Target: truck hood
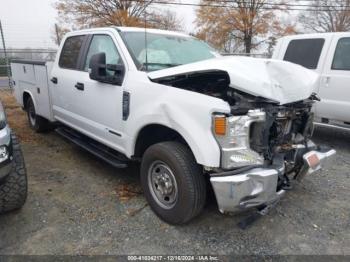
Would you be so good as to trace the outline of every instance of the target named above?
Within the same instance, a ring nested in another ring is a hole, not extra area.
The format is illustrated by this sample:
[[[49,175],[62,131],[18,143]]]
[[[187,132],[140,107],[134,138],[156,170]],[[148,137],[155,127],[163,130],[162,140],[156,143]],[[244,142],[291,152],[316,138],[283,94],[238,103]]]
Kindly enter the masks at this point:
[[[229,86],[240,91],[259,97],[262,97],[273,100],[282,104],[286,104],[306,99],[310,97],[312,93],[316,91],[319,75],[303,67],[292,63],[278,60],[243,57],[236,56],[234,57],[221,57],[203,61],[165,69],[148,73],[148,77],[153,81],[165,78],[179,76],[185,76],[193,74],[209,72],[222,71],[227,73],[230,81]]]

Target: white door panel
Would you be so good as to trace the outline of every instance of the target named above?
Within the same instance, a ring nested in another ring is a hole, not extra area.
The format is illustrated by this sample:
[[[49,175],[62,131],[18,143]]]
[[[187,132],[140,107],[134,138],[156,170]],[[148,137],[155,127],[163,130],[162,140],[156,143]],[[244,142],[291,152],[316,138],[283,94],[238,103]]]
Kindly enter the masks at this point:
[[[52,113],[51,108],[49,91],[48,74],[46,65],[34,65],[35,78],[36,88],[35,92],[36,100],[36,113],[41,116],[45,117],[47,119],[52,120]]]
[[[81,117],[86,129],[105,140],[111,141],[119,151],[125,151],[121,147],[123,138],[122,131],[122,123],[123,125],[122,114],[123,86],[114,85],[100,82],[90,79],[88,71],[90,60],[92,56],[98,53],[106,53],[106,63],[114,65],[123,64],[123,61],[118,51],[117,44],[113,36],[108,33],[93,35],[90,43],[84,67],[84,72],[82,72],[79,78],[79,82],[84,85],[84,91],[82,91],[77,101],[74,112]],[[107,74],[113,75],[115,72],[107,70]]]
[[[53,111],[54,115],[58,115],[62,118],[69,122],[76,124],[78,123],[74,118],[74,116],[70,113],[74,113],[75,109],[74,108],[77,100],[81,94],[75,87],[76,84],[81,74],[81,72],[75,70],[63,69],[55,70],[55,77],[57,77],[58,84],[52,84],[52,89]]]
[[[321,117],[344,122],[350,122],[350,61],[350,38],[343,38],[339,36],[335,36],[332,42],[330,50],[326,61],[321,79],[319,94],[322,100],[321,102],[317,104],[317,115]]]
[[[79,81],[84,84],[84,91],[79,91],[79,94],[76,95],[74,112],[78,117],[74,118],[80,123],[77,125],[84,127],[84,129],[101,138],[115,143],[119,150],[121,150],[117,145],[121,143],[122,135],[121,131],[122,119],[122,105],[123,87],[101,83],[94,80],[91,80],[88,73],[84,72]]]
[[[57,83],[51,83],[51,87],[53,110],[54,117],[62,119],[66,122],[71,123],[76,125],[79,122],[75,121],[74,114],[69,114],[74,112],[74,108],[76,96],[76,92],[75,85],[80,76],[81,72],[77,70],[79,63],[79,58],[83,49],[85,35],[78,35],[76,36],[68,37],[65,41],[59,58],[59,62],[54,65],[50,79],[55,78],[57,79]]]

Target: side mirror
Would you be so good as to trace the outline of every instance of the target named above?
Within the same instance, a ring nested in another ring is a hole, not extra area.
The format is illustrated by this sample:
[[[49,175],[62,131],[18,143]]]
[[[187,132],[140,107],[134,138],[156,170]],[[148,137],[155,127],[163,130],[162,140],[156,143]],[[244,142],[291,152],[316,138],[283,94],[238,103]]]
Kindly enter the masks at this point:
[[[89,75],[91,79],[101,82],[106,83],[117,85],[121,85],[122,84],[125,72],[125,68],[124,65],[118,65],[106,64],[106,54],[104,53],[97,53],[91,57],[89,65],[90,70],[90,74]],[[111,74],[108,74],[107,70],[108,71],[112,71],[115,73]]]

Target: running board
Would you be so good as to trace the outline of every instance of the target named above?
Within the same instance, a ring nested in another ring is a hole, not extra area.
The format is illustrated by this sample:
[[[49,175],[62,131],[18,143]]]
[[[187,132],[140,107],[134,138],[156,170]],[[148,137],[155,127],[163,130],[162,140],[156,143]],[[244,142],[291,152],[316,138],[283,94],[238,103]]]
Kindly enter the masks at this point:
[[[99,158],[111,165],[117,168],[126,168],[128,160],[125,156],[118,152],[109,148],[90,138],[67,127],[58,127],[55,131],[62,136],[72,142],[76,145],[80,147]]]

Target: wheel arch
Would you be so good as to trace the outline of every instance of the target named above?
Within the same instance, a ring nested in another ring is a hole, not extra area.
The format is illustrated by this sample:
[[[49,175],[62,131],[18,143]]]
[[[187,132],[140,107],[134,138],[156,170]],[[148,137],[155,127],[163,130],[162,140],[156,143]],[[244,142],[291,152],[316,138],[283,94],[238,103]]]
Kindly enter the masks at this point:
[[[190,146],[181,134],[177,131],[167,126],[162,124],[158,124],[154,123],[155,124],[149,124],[144,126],[138,131],[136,139],[134,145],[134,157],[141,158],[145,151],[151,146],[157,143],[169,141],[177,141],[184,144],[189,147],[191,151],[192,151]]]
[[[36,107],[36,102],[33,96],[30,91],[26,90],[24,90],[23,93],[22,98],[23,106],[24,110],[27,110],[27,102],[29,98],[31,98],[33,102],[35,107]]]
[[[165,135],[161,136],[162,139],[155,140],[154,143],[146,143],[143,148],[145,150],[138,151],[140,148],[140,144],[145,137],[147,142],[149,137],[153,137],[156,132],[144,132],[147,130],[155,130],[152,128],[160,128],[166,131],[166,134],[170,133],[176,137],[179,141],[188,146],[195,158],[197,163],[204,166],[213,167],[218,167],[220,164],[220,152],[217,143],[212,141],[210,137],[208,137],[210,131],[204,130],[199,127],[191,126],[191,128],[185,129],[186,123],[181,125],[174,120],[171,124],[166,121],[157,121],[139,126],[132,135],[133,139],[128,143],[127,148],[128,156],[131,157],[140,158],[147,147],[155,143],[169,141],[173,140],[168,138],[170,137]],[[147,118],[141,120],[146,123]]]

